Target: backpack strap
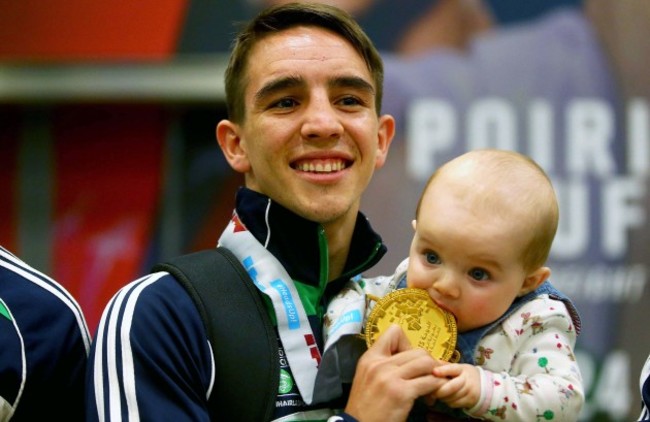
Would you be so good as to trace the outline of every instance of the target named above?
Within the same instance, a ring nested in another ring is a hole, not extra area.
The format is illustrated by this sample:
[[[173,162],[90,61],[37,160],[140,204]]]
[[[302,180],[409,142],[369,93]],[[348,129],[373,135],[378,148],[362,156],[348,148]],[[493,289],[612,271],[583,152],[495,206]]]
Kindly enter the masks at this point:
[[[266,421],[271,419],[275,407],[280,375],[277,335],[259,291],[238,259],[227,248],[219,247],[177,257],[153,267],[153,271],[166,271],[173,275],[193,299],[204,323],[215,359],[215,382],[209,401],[211,417],[221,420],[237,420]]]

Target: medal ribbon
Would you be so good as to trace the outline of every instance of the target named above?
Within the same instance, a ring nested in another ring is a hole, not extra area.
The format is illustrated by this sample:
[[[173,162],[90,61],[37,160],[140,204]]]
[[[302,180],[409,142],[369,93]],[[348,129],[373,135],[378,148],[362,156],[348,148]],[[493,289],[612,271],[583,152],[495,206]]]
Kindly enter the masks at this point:
[[[236,213],[219,240],[219,245],[226,247],[240,260],[257,287],[261,291],[271,299],[276,315],[279,334],[283,345],[297,385],[303,399],[308,404],[312,404],[315,381],[321,357],[307,316],[296,288],[293,281],[279,261],[260,244],[256,238],[242,225]]]
[[[360,349],[357,335],[361,333],[366,315],[366,293],[382,296],[396,287],[393,277],[377,277],[363,281],[360,277],[350,280],[342,290],[329,304],[326,318],[329,322],[323,328],[325,343],[322,359],[315,342],[315,338],[299,295],[292,279],[281,264],[243,225],[235,213],[229,224],[219,240],[219,245],[227,248],[240,260],[258,289],[271,299],[277,319],[279,334],[297,386],[305,403],[309,404],[328,401],[341,394],[341,383],[351,382],[356,365],[356,359],[351,355],[360,355],[365,349],[365,343],[361,343]]]

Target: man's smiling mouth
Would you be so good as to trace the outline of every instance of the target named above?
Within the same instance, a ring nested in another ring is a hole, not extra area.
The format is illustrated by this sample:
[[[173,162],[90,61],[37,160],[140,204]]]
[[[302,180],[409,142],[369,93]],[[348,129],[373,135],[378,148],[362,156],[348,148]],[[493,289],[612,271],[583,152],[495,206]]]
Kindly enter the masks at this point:
[[[326,161],[319,160],[315,161],[305,161],[296,163],[293,167],[298,170],[306,172],[319,173],[329,173],[336,172],[340,171],[344,169],[348,166],[345,161],[341,160],[328,160]]]

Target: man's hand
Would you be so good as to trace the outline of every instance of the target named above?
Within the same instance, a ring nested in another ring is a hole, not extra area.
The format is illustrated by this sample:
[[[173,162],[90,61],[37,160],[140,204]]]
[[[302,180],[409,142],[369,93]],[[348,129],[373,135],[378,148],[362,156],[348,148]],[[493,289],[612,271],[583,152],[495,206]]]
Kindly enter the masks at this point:
[[[381,335],[375,343],[360,359],[357,366],[349,399],[345,412],[363,422],[380,421],[405,421],[415,401],[419,397],[430,393],[447,380],[441,380],[433,376],[433,370],[437,363],[425,350],[412,348],[405,334],[399,326],[394,325]]]

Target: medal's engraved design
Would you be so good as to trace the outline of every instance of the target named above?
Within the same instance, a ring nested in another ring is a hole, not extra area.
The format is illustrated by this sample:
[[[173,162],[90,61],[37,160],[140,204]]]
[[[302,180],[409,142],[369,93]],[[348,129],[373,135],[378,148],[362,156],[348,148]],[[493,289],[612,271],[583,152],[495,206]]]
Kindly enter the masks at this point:
[[[423,289],[407,288],[395,291],[377,301],[370,314],[366,323],[365,336],[366,342],[369,348],[376,340],[390,325],[395,324],[401,326],[412,346],[426,349],[434,358],[449,361],[457,361],[459,356],[455,350],[457,334],[457,328],[454,316],[436,305]]]

